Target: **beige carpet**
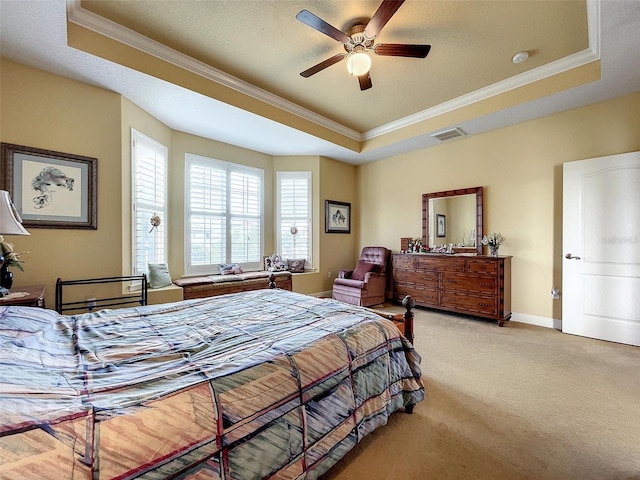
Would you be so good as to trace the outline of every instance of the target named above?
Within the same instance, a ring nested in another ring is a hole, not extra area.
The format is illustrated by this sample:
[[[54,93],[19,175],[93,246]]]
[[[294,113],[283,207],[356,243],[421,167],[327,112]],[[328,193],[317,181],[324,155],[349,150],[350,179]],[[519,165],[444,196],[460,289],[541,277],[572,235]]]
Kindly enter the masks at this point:
[[[413,415],[395,413],[387,424],[369,436],[324,476],[323,480],[451,479],[622,480],[640,479],[640,348],[563,334],[556,330],[511,322],[501,329],[494,323],[435,313],[427,310],[415,310],[416,347],[421,356],[426,399],[415,407]],[[386,309],[401,311],[400,307],[386,305]]]

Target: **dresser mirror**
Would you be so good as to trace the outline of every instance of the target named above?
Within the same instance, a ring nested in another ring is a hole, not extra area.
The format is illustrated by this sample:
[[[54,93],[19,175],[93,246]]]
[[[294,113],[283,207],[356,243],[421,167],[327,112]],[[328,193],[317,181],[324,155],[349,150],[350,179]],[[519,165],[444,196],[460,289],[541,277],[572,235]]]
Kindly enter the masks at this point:
[[[483,248],[481,241],[483,234],[483,187],[469,188],[422,194],[422,243],[430,247],[453,244],[455,253],[473,253],[482,254]]]

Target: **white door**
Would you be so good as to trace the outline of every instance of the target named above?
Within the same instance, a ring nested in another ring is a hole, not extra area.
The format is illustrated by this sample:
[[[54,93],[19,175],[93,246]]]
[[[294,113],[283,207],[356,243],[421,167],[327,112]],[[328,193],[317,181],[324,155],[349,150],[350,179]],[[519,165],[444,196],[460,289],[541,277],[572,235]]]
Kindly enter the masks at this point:
[[[563,283],[562,332],[605,340],[640,346],[640,152],[629,153],[567,163],[563,165]]]

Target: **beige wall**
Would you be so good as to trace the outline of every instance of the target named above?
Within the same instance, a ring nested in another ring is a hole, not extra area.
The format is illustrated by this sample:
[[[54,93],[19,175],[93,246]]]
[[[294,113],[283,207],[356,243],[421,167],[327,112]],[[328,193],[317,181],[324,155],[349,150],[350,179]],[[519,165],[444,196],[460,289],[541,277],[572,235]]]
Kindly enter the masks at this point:
[[[351,234],[345,234],[325,233],[325,201],[330,200],[351,203],[353,213],[357,208],[357,196],[354,189],[356,167],[324,157],[312,156],[291,156],[285,157],[279,156],[274,158],[274,185],[276,171],[312,171],[312,176],[313,254],[313,263],[314,271],[301,274],[294,275],[293,284],[294,291],[307,294],[328,293],[332,288],[333,281],[341,268],[351,268],[355,267],[354,256],[355,240],[356,236],[353,224]]]
[[[2,59],[0,98],[2,109],[0,141],[98,158],[98,230],[30,229],[31,237],[10,237],[18,251],[27,250],[25,272],[15,272],[14,285],[46,284],[46,304],[53,308],[56,278],[71,279],[129,274],[131,266],[131,199],[129,186],[131,181],[131,132],[132,128],[166,146],[169,150],[169,208],[166,220],[169,226],[169,269],[174,279],[184,275],[184,217],[185,153],[192,153],[226,161],[262,168],[265,173],[265,227],[264,254],[275,252],[275,170],[311,170],[313,177],[314,253],[314,273],[296,275],[293,289],[305,293],[330,292],[333,279],[339,269],[353,266],[355,234],[324,234],[324,199],[351,202],[356,209],[355,166],[316,156],[300,157],[276,157],[172,130],[136,105],[117,94],[34,69]],[[323,251],[332,251],[330,255],[322,257]]]
[[[321,229],[321,238],[320,247],[322,255],[321,261],[322,285],[322,290],[315,290],[327,292],[332,289],[333,281],[337,276],[340,269],[351,269],[355,268],[360,251],[356,249],[358,231],[355,219],[359,210],[359,202],[356,187],[356,170],[354,166],[323,157],[321,157],[320,180],[320,210],[317,217],[320,221]],[[330,200],[351,203],[351,233],[325,233],[325,200]]]
[[[28,228],[31,234],[27,237],[8,237],[18,251],[30,251],[25,257],[24,272],[14,271],[14,286],[46,284],[46,305],[54,308],[54,291],[56,278],[71,279],[93,277],[98,273],[105,276],[120,275],[122,266],[121,217],[122,180],[121,143],[121,98],[118,94],[53,75],[2,59],[0,73],[0,140],[4,142],[97,158],[98,184],[98,230]]]
[[[18,251],[27,250],[25,272],[15,272],[15,286],[44,283],[47,287],[47,304],[53,308],[54,280],[126,274],[129,263],[130,203],[128,187],[130,179],[130,127],[167,144],[170,152],[169,232],[170,250],[169,265],[174,278],[183,274],[184,152],[265,168],[265,175],[266,221],[265,252],[274,251],[275,213],[273,209],[275,171],[280,170],[309,170],[313,171],[314,273],[296,275],[294,289],[303,293],[328,292],[339,269],[353,266],[363,245],[382,245],[398,251],[401,237],[418,237],[421,233],[421,193],[477,186],[485,187],[485,233],[500,231],[507,239],[500,252],[513,257],[513,318],[560,318],[560,302],[551,300],[550,287],[561,285],[562,197],[562,162],[640,150],[640,92],[635,94],[421,150],[357,167],[322,157],[275,157],[172,130],[119,95],[2,59],[0,76],[0,141],[98,158],[98,230],[31,229],[31,237],[10,237]],[[328,199],[352,203],[352,234],[325,234],[324,229],[324,202]]]
[[[357,214],[359,245],[380,244],[399,251],[401,237],[418,237],[421,231],[421,194],[459,188],[484,186],[485,233],[500,232],[507,238],[501,249],[501,254],[513,256],[512,303],[515,318],[526,320],[561,318],[560,302],[551,299],[550,290],[553,285],[561,286],[562,196],[562,164],[569,161],[640,150],[640,92],[625,97],[549,116],[422,150],[364,165],[358,168],[359,203],[361,207]]]

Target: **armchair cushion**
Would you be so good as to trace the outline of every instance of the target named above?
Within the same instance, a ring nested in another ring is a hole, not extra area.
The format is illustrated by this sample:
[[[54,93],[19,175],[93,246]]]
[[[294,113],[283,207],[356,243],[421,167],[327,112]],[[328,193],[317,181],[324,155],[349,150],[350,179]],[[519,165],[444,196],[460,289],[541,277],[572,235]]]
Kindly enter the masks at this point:
[[[357,280],[364,280],[366,273],[371,272],[375,272],[379,267],[379,265],[372,263],[361,261],[359,261],[356,267],[351,276],[352,279]]]
[[[374,264],[379,265],[379,270],[376,271],[384,275],[386,272],[386,268],[388,257],[388,249],[384,247],[364,247],[361,253],[359,261],[363,261]]]
[[[341,285],[362,290],[366,288],[366,286],[365,282],[361,280],[357,280],[349,278],[336,278],[334,281],[334,286],[337,285]]]
[[[351,269],[342,269],[339,271],[338,278],[351,278],[353,273],[353,270]]]

